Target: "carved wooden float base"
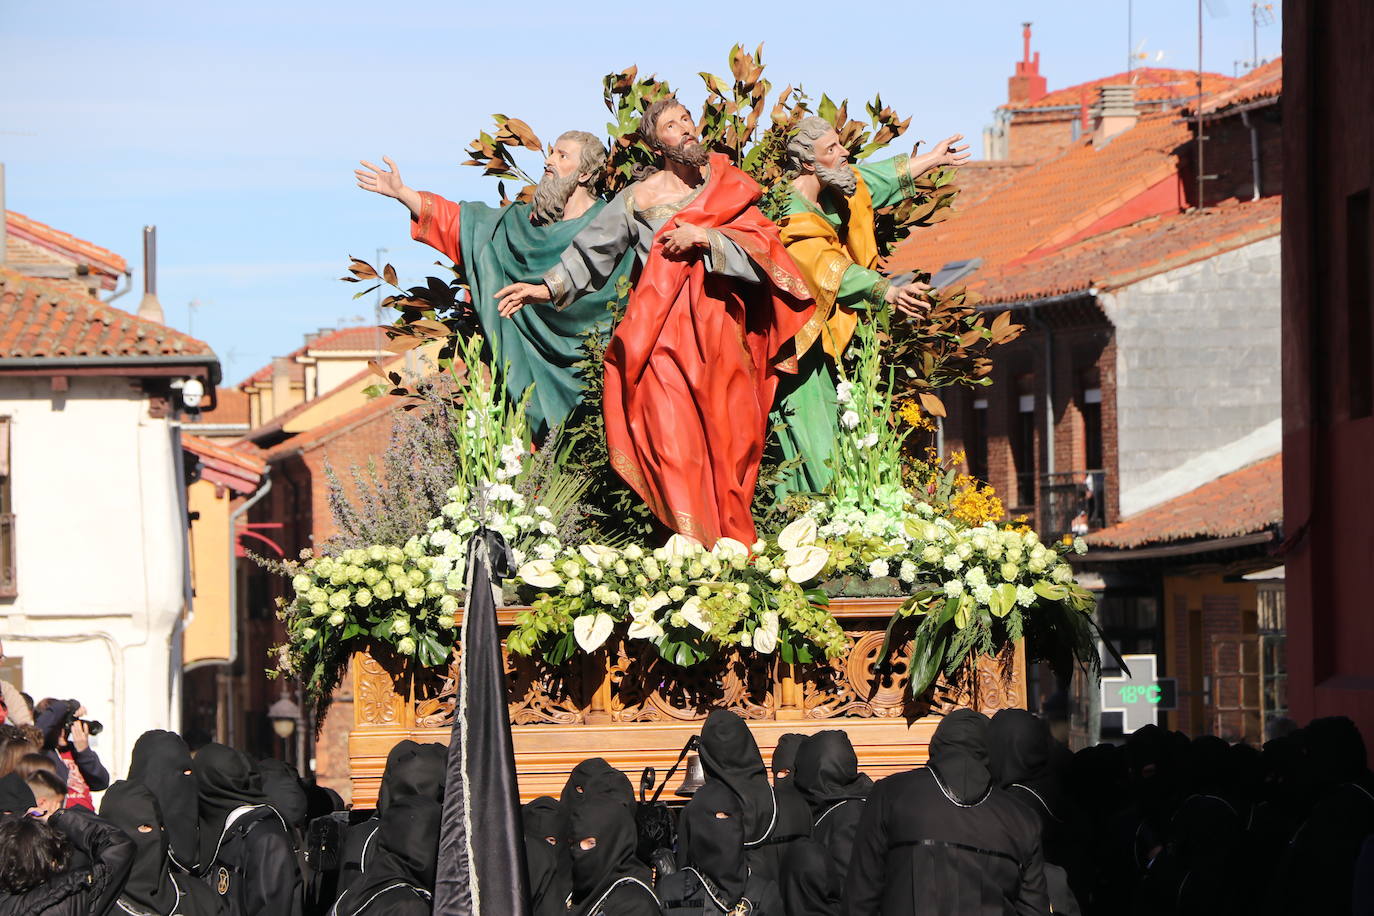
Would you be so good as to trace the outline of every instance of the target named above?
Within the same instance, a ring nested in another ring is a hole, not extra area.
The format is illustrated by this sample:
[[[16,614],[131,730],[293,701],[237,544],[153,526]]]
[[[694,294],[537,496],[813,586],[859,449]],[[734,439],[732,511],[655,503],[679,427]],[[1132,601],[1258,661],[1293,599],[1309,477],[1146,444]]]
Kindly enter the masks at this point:
[[[635,786],[643,766],[654,766],[661,780],[711,708],[731,708],[747,721],[767,762],[781,735],[843,728],[854,744],[862,770],[875,779],[925,763],[931,734],[944,713],[967,706],[989,713],[1026,705],[1024,645],[1019,643],[996,658],[982,658],[952,684],[942,679],[919,703],[906,698],[906,647],[901,650],[890,672],[873,673],[887,621],[899,599],[833,599],[831,608],[851,639],[848,656],[827,664],[790,666],[773,659],[746,665],[738,660],[669,671],[634,643],[617,645],[552,672],[526,659],[507,657],[512,732],[522,800],[547,794],[558,796],[570,770],[585,758],[600,756],[625,772]],[[367,808],[374,805],[387,754],[400,740],[447,743],[451,731],[454,688],[453,671],[410,674],[361,652],[353,663],[355,720],[348,743],[354,807]],[[508,630],[520,608],[500,608],[497,623]],[[684,773],[681,769],[663,795],[668,799]]]

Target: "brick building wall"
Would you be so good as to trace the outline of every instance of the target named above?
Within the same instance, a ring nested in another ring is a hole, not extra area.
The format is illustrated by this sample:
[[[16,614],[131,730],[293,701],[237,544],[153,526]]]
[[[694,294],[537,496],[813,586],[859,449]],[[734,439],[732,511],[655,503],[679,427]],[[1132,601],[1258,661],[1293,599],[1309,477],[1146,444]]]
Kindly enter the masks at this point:
[[[1260,179],[1260,196],[1282,195],[1282,105],[1280,101],[1248,112],[1242,117],[1239,113],[1204,121],[1203,165],[1209,178],[1204,181],[1204,205],[1212,206],[1230,198],[1248,200],[1254,197],[1255,158],[1257,153]],[[1191,142],[1179,149],[1181,178],[1189,206],[1195,206],[1197,197],[1196,163],[1197,145]]]
[[[1057,156],[1069,148],[1076,138],[1075,125],[1081,123],[1081,111],[1077,108],[1070,110],[1034,110],[1013,112],[1007,130],[1007,158],[1015,160],[1043,161]]]
[[[1227,582],[1221,571],[1205,568],[1196,570],[1181,569],[1163,576],[1167,655],[1161,674],[1178,679],[1179,702],[1177,711],[1170,714],[1170,726],[1191,735],[1214,734],[1232,741],[1244,740],[1258,746],[1263,740],[1259,710],[1242,712],[1237,707],[1256,706],[1258,681],[1252,678],[1244,682],[1235,675],[1243,669],[1251,669],[1256,662],[1258,586],[1250,582]]]

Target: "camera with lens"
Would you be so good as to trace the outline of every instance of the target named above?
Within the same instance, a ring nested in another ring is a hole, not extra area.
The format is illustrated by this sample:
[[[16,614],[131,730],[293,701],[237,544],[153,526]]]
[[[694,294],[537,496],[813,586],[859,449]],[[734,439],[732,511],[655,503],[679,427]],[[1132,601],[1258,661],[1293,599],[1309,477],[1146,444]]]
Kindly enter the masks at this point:
[[[103,730],[103,725],[99,721],[88,719],[78,719],[78,713],[82,706],[77,700],[69,699],[61,702],[65,703],[66,708],[61,720],[60,732],[63,736],[68,735],[73,724],[78,721],[84,722],[91,737],[98,736]]]

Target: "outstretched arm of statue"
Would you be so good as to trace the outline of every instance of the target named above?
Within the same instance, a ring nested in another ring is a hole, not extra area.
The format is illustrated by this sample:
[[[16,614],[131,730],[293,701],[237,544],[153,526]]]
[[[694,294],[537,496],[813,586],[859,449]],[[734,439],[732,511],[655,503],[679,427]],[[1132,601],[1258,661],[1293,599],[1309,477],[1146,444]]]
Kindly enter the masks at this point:
[[[513,284],[497,294],[501,302],[499,309],[503,316],[509,317],[529,302],[552,302],[561,310],[581,296],[604,286],[615,272],[626,251],[636,245],[636,230],[632,222],[629,192],[623,191],[595,216],[574,238],[560,257],[559,263],[545,273],[540,284]]]
[[[364,160],[360,162],[363,168],[354,170],[358,186],[363,189],[396,199],[405,205],[416,219],[420,217],[422,203],[420,193],[405,185],[394,162],[384,155],[383,161],[390,169],[384,169]]]
[[[921,155],[915,155],[915,148],[909,162],[909,175],[914,179],[928,171],[938,167],[962,165],[971,158],[968,144],[958,145],[963,138],[960,133],[949,137],[932,147],[930,151]]]

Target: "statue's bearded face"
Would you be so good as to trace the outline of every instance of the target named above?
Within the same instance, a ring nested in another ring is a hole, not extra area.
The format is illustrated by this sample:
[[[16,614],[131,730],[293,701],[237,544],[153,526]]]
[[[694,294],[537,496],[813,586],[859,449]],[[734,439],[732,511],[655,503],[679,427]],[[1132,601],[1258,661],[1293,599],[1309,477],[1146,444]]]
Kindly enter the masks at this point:
[[[578,170],[582,154],[581,144],[560,138],[546,159],[544,172],[536,188],[531,206],[531,220],[538,225],[556,222],[561,219],[568,200],[584,178]]]
[[[709,150],[699,141],[697,130],[686,108],[682,106],[675,106],[667,111],[657,120],[656,131],[658,144],[666,158],[686,165],[701,166],[706,164],[709,158]]]
[[[814,159],[812,165],[819,180],[824,187],[831,188],[845,196],[853,195],[857,186],[857,177],[853,167],[848,162],[848,152],[841,142],[837,132],[831,130],[817,138],[813,145]]]

